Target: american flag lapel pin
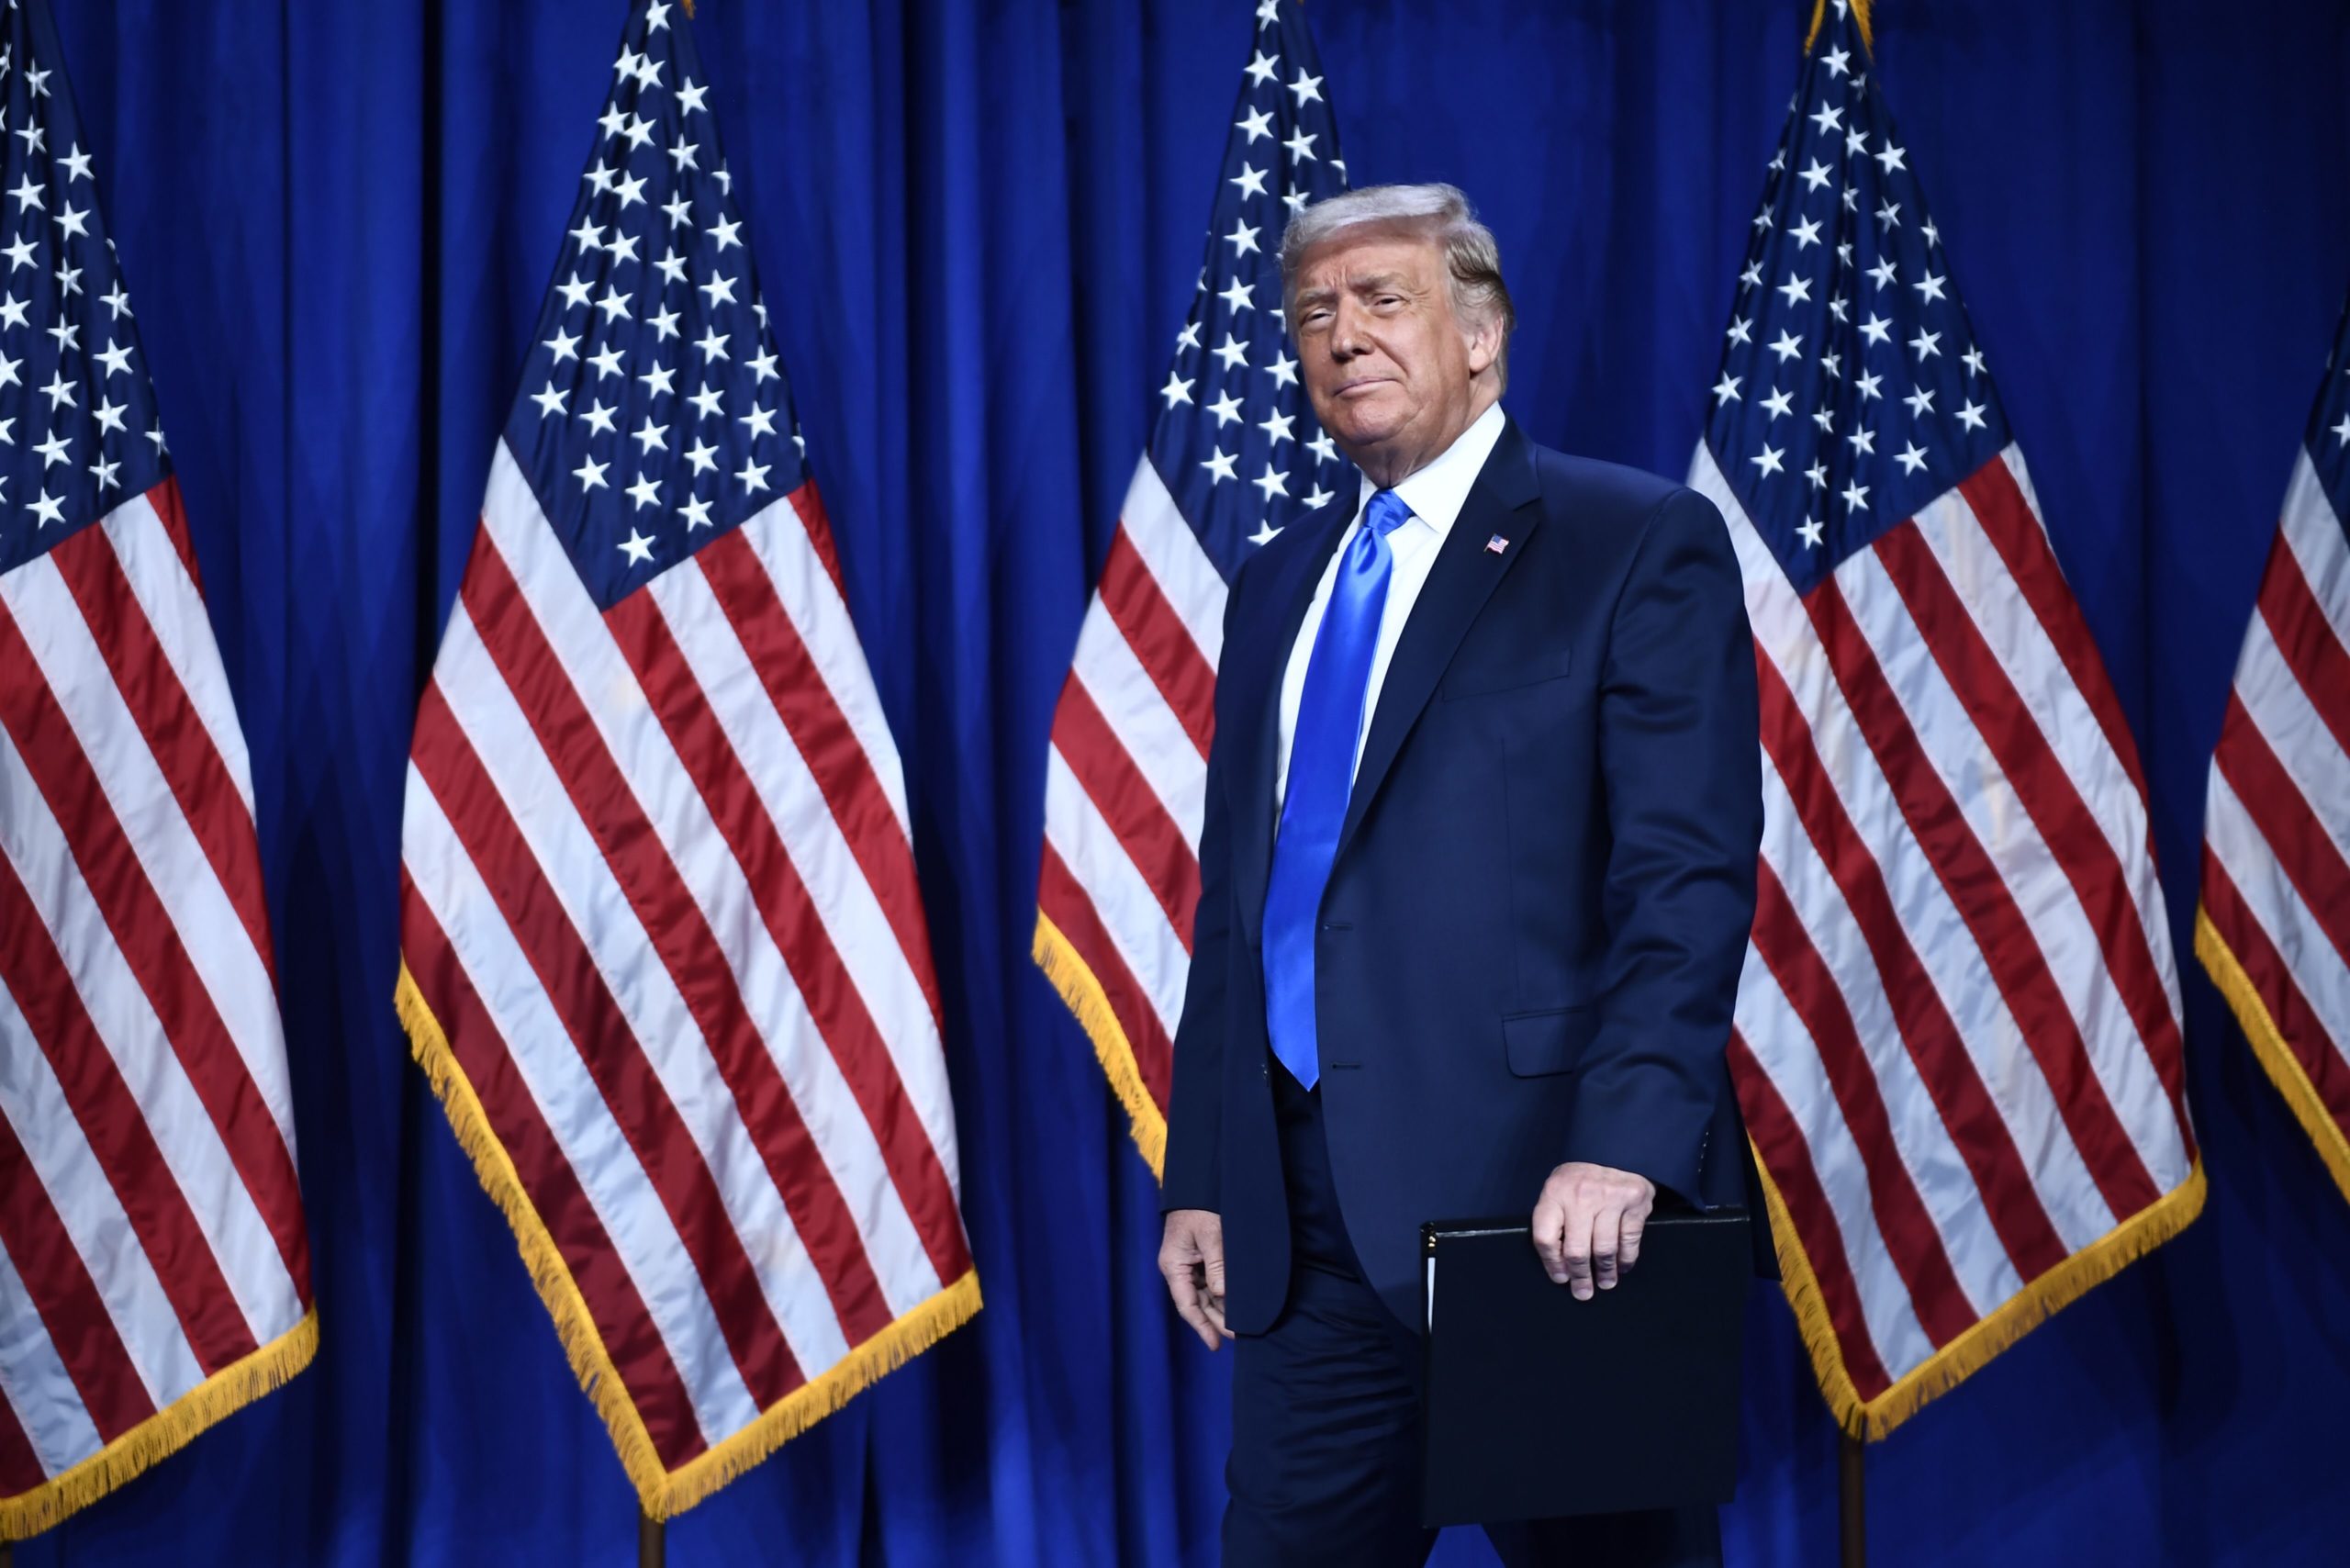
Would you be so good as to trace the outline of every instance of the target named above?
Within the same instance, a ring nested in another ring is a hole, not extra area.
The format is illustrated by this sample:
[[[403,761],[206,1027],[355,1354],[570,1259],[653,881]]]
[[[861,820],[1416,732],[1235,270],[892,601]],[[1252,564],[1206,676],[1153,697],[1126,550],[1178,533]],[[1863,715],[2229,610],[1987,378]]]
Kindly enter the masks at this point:
[[[1505,552],[1510,541],[1497,533],[1491,536],[1485,547],[1486,552],[1498,555]]]

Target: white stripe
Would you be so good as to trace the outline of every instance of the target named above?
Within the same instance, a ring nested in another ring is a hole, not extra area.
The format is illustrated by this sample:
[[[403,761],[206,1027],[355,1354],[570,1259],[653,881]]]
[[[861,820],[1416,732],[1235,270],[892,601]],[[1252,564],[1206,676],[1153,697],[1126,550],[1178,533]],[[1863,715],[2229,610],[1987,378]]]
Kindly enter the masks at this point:
[[[1913,525],[2009,681],[2039,732],[2093,818],[2121,869],[2174,1024],[2180,1022],[2178,985],[2165,903],[2149,846],[2150,823],[2144,801],[2087,697],[2075,683],[2056,647],[1961,491],[1954,487],[1919,512]]]
[[[410,765],[406,793],[403,860],[412,885],[449,943],[524,1086],[562,1151],[678,1372],[704,1440],[716,1444],[757,1417],[756,1405],[734,1364],[715,1313],[682,1241],[651,1182],[575,1048],[566,1027],[420,774]]]
[[[1837,1106],[1818,1047],[1752,945],[1748,946],[1735,1009],[1737,1028],[1784,1102],[1796,1114],[1809,1160],[1836,1222],[1867,1334],[1887,1372],[1896,1380],[1935,1354],[1878,1226],[1874,1191],[1859,1150]]]
[[[1185,728],[1097,596],[1082,624],[1071,670],[1127,755],[1195,853],[1203,826],[1207,764]]]
[[[119,946],[10,736],[0,729],[0,847],[68,969],[76,994],[133,1100],[256,1341],[264,1344],[296,1325],[304,1308],[263,1215],[168,1038],[165,1027]]]
[[[2282,514],[2279,531],[2299,565],[2309,589],[2338,642],[2350,650],[2350,540],[2345,540],[2343,520],[2336,514],[2305,450],[2299,454]]]
[[[2350,861],[2350,759],[2307,694],[2274,638],[2266,616],[2255,611],[2250,621],[2234,682],[2235,696],[2301,797],[2296,804],[2305,808],[2319,831],[2345,861]]]
[[[0,1113],[10,1125],[74,1250],[78,1254],[151,1403],[160,1407],[204,1379],[205,1373],[180,1325],[177,1313],[99,1159],[9,989],[0,984]]]
[[[911,833],[901,760],[853,621],[832,578],[816,552],[800,515],[785,497],[741,526],[743,534],[762,566],[830,696],[866,754],[909,844]],[[498,449],[490,485],[493,498],[504,487],[510,499],[528,494],[527,484],[502,439]]]
[[[218,755],[250,818],[254,812],[248,753],[210,622],[201,596],[164,524],[146,494],[119,506],[101,525],[112,543],[126,577],[162,651]]]
[[[493,495],[483,519],[549,647],[703,921],[740,996],[760,1047],[774,1058],[832,1180],[852,1215],[895,1316],[934,1294],[940,1285],[887,1170],[877,1137],[811,1017],[784,955],[762,918],[744,873],[570,562],[525,487],[520,497]],[[885,1035],[933,1030],[925,1002],[898,985],[870,995]],[[493,706],[485,711],[559,790],[560,779],[535,743],[526,719],[499,681]],[[643,955],[607,927],[596,930],[614,964]],[[602,859],[575,812],[565,811],[564,829]],[[819,1339],[798,1358],[804,1368],[830,1364]],[[707,640],[711,648],[731,644],[733,633],[722,625]],[[829,810],[811,793],[805,814],[829,819]],[[491,682],[498,679],[485,652],[480,668]],[[484,753],[494,776],[506,759]],[[692,942],[695,934],[677,931],[672,942]],[[897,944],[881,923],[890,951]],[[851,861],[846,875],[862,881]],[[643,929],[632,917],[624,930]]]
[[[1091,902],[1114,949],[1145,991],[1170,1039],[1176,1032],[1190,958],[1157,896],[1087,794],[1057,745],[1048,748],[1046,836]]]
[[[44,554],[0,580],[0,593],[79,743],[128,841],[291,1155],[295,1139],[281,1024],[268,969],[145,741],[53,560]]]
[[[1776,842],[1771,862],[1807,935],[1835,984],[1877,1086],[1897,1150],[1940,1238],[1975,1316],[1982,1317],[2024,1285],[1995,1227],[1986,1221],[1986,1194],[1980,1191],[1902,1036],[1872,952],[1852,929],[1851,911],[1809,837],[1794,832]],[[1765,755],[1762,771],[1766,815],[1792,821],[1796,812],[1782,778]],[[1832,1102],[1797,1112],[1798,1124],[1808,1129],[1818,1117],[1839,1114]],[[1941,1052],[1948,1042],[1929,1039],[1921,1048]]]
[[[4,1248],[0,1249],[0,1395],[13,1411],[46,1475],[53,1477],[99,1451],[105,1444],[31,1300],[28,1286]]]
[[[1744,573],[1751,623],[1758,640],[1808,722],[1811,744],[1854,832],[1877,866],[1897,918],[1958,1033],[1958,1041],[2020,1151],[2053,1226],[2071,1250],[2109,1232],[2116,1219],[2068,1134],[2059,1105],[1956,905],[1916,838],[1843,697],[1801,603],[1702,447],[1698,469],[1717,488],[1699,484],[1724,512]],[[1775,863],[1787,858],[1786,839],[1805,833],[1799,821],[1765,812],[1764,851]]]
[[[2188,1176],[2188,1161],[2170,1100],[2098,943],[2097,924],[2030,815],[2014,784],[2002,771],[1930,653],[1928,643],[1873,551],[1861,551],[1841,562],[1834,574],[1853,622],[1873,651],[1886,684],[1909,722],[1922,758],[1940,778],[1983,853],[1989,858],[2044,958],[2048,974],[2080,1032],[2087,1059],[2121,1125],[2160,1192],[2167,1192]],[[2118,885],[2109,896],[2127,897]]]
[[[541,869],[551,894],[576,932],[718,1187],[729,1221],[754,1263],[763,1294],[803,1367],[828,1365],[846,1350],[845,1341],[755,1140],[713,1061],[708,1041],[666,966],[660,961],[610,863],[576,812],[510,689],[503,683],[461,600],[444,633],[434,678],[453,716]],[[565,1052],[569,1037],[508,1035],[509,1040]],[[819,1121],[811,1115],[808,1125],[822,1142]]]
[[[2206,829],[2207,844],[2287,968],[2336,1053],[2350,1058],[2350,968],[2294,887],[2277,857],[2219,768],[2211,769]]]
[[[916,1115],[953,1184],[958,1169],[956,1130],[938,1030],[917,973],[819,785],[767,694],[748,655],[722,616],[709,580],[698,565],[690,564],[657,577],[649,590],[815,907],[838,963],[868,1012]],[[819,1099],[851,1093],[844,1078],[813,1078],[789,1059],[822,1038],[787,971],[784,1025],[767,1029],[768,1043],[789,1081]],[[939,1286],[907,1214],[890,1204],[866,1231],[882,1249],[874,1261],[895,1302],[899,1275],[884,1259],[909,1246],[919,1266],[902,1281],[918,1302]],[[855,1207],[867,1194],[844,1192]],[[870,1158],[882,1159],[877,1141]]]
[[[1138,463],[1122,510],[1122,523],[1129,540],[1211,667],[1219,667],[1226,584],[1181,512],[1146,452]]]

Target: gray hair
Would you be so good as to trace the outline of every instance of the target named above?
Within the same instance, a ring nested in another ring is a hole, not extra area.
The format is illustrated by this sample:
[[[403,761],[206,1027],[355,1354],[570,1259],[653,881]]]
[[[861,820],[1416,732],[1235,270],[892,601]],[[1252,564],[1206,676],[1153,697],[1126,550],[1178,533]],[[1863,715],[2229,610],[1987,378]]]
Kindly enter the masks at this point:
[[[1347,230],[1368,224],[1389,223],[1420,228],[1442,252],[1449,280],[1451,303],[1456,318],[1465,324],[1498,324],[1502,340],[1494,363],[1500,385],[1506,386],[1508,342],[1516,325],[1514,306],[1502,274],[1497,242],[1490,230],[1477,218],[1464,192],[1450,184],[1386,185],[1359,188],[1309,206],[1287,225],[1279,249],[1286,317],[1293,328],[1298,268],[1306,251]]]

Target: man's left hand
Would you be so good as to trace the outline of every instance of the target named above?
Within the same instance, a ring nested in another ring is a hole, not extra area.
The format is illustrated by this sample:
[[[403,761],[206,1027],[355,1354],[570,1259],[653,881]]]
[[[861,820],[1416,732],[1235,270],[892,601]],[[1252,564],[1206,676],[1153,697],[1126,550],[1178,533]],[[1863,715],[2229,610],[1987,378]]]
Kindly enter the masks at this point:
[[[1576,1300],[1590,1300],[1595,1289],[1609,1290],[1636,1264],[1645,1224],[1654,1206],[1656,1189],[1652,1182],[1637,1174],[1585,1162],[1568,1162],[1556,1167],[1547,1180],[1532,1214],[1532,1238],[1542,1263],[1553,1282],[1569,1285]]]

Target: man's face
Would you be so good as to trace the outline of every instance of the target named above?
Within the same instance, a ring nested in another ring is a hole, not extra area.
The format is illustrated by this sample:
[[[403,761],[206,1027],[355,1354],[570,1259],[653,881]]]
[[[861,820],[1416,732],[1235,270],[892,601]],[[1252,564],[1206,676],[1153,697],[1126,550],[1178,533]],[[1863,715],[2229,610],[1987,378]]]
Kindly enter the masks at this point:
[[[1378,483],[1390,485],[1441,454],[1482,409],[1472,379],[1491,367],[1498,344],[1498,329],[1467,330],[1454,316],[1443,258],[1437,243],[1408,225],[1366,224],[1343,230],[1305,252],[1299,267],[1293,321],[1306,387],[1317,418],[1339,445]]]

